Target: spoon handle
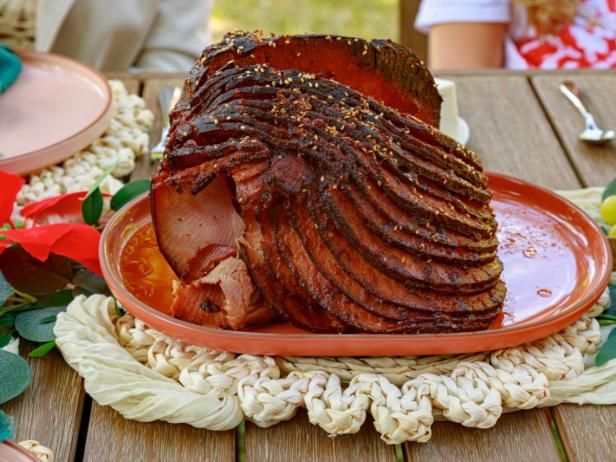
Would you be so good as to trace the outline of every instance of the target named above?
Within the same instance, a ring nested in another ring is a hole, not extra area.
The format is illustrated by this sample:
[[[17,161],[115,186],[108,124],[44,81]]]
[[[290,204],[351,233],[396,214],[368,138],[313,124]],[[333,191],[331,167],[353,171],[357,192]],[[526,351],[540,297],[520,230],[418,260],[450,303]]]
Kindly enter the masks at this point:
[[[573,82],[565,81],[560,86],[560,90],[563,94],[573,105],[580,113],[584,117],[590,112],[586,107],[582,101],[581,96],[581,92],[577,86]]]
[[[588,128],[597,128],[594,117],[582,100],[582,94],[580,89],[571,81],[564,81],[559,87],[561,92],[573,105],[577,109],[584,119]]]

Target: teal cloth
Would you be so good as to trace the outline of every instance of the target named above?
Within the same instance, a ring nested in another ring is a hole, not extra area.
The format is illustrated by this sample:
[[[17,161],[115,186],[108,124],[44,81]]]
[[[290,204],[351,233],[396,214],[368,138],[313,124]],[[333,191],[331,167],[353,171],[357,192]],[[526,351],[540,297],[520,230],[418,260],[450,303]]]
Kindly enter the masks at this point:
[[[2,93],[8,89],[14,82],[20,74],[22,67],[21,61],[18,55],[13,52],[10,48],[0,45],[0,93]]]

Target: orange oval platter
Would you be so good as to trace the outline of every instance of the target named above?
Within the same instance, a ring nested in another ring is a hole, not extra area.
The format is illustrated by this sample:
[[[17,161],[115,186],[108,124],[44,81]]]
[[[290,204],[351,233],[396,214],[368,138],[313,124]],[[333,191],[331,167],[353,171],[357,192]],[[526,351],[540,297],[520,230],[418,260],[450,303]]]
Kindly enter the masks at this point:
[[[499,225],[499,256],[504,264],[503,276],[508,292],[503,311],[488,330],[468,333],[401,335],[365,334],[316,334],[299,329],[283,322],[244,331],[232,331],[196,325],[171,317],[166,310],[170,304],[172,282],[175,277],[158,250],[151,225],[149,201],[147,195],[135,199],[112,217],[103,232],[100,253],[104,276],[113,294],[130,313],[153,328],[189,343],[240,353],[299,356],[381,356],[449,354],[485,351],[514,346],[547,336],[571,324],[592,306],[608,284],[612,266],[611,252],[604,234],[584,212],[551,191],[505,175],[489,173],[489,187],[493,194],[492,206]],[[132,268],[140,274],[137,284],[126,274]],[[141,258],[127,263],[126,259],[138,254]]]

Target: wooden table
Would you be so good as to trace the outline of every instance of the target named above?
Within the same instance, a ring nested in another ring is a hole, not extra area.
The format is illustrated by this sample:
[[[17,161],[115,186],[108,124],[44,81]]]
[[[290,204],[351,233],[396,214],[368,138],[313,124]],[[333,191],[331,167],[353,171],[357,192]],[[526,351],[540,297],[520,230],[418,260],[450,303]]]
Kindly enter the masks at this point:
[[[63,361],[57,351],[42,359],[30,359],[33,371],[33,383],[25,393],[1,408],[15,418],[18,440],[35,439],[53,449],[59,462],[78,460],[97,462],[185,460],[232,461],[245,454],[245,461],[354,461],[439,460],[558,461],[560,456],[555,440],[562,439],[565,457],[572,461],[614,460],[616,452],[616,406],[587,406],[565,405],[550,409],[519,412],[503,416],[491,430],[468,429],[452,423],[435,423],[433,439],[427,444],[408,444],[398,448],[382,443],[369,422],[358,435],[330,438],[320,429],[309,424],[303,413],[291,421],[266,430],[249,423],[235,431],[213,432],[159,422],[146,424],[125,420],[113,410],[94,403],[84,392],[81,379]],[[564,74],[586,90],[600,122],[609,127],[616,127],[616,73],[517,74],[508,72],[486,72],[481,74],[458,74],[446,77],[456,80],[461,114],[471,126],[470,147],[480,154],[489,170],[504,172],[552,188],[575,188],[592,185],[603,185],[616,176],[616,143],[599,148],[577,142],[576,133],[583,126],[580,117],[557,91]],[[158,117],[152,131],[152,144],[159,139],[160,121],[157,94],[162,85],[182,83],[180,75],[117,75],[131,91],[140,94]],[[134,178],[149,176],[151,165],[145,158],[134,173]],[[25,356],[32,346],[26,344],[22,347]]]

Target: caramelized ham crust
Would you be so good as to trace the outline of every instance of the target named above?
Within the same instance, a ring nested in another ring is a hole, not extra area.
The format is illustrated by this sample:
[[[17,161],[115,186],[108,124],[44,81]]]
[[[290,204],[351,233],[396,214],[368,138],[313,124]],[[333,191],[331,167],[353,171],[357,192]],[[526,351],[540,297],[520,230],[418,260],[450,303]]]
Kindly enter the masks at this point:
[[[390,42],[316,36],[262,38],[248,33],[227,36],[223,43],[206,49],[187,79],[181,101],[175,109],[165,157],[152,183],[152,214],[160,249],[182,282],[176,287],[173,311],[176,316],[195,323],[235,329],[259,325],[279,316],[303,328],[318,332],[355,332],[390,333],[447,332],[485,329],[501,311],[505,294],[501,263],[497,256],[496,223],[489,206],[490,196],[478,157],[436,130],[440,101],[429,73],[411,52]]]

